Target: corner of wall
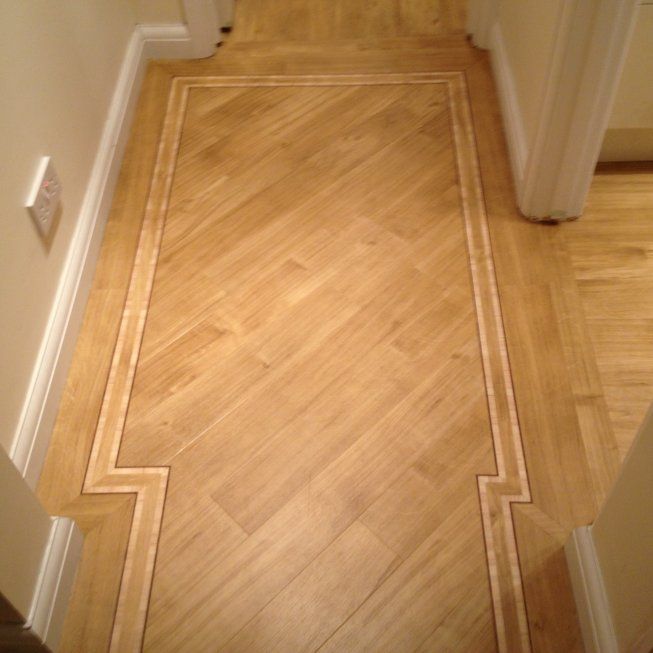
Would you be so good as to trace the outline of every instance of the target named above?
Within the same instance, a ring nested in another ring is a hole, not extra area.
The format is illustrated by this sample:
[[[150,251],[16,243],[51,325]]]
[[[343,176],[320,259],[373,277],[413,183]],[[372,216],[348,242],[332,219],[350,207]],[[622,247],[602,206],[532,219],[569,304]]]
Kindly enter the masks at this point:
[[[506,51],[503,34],[499,23],[495,22],[490,30],[489,43],[490,56],[492,68],[496,82],[513,175],[518,197],[522,185],[528,153],[528,146],[525,134],[524,122],[516,91],[514,77],[509,58]]]

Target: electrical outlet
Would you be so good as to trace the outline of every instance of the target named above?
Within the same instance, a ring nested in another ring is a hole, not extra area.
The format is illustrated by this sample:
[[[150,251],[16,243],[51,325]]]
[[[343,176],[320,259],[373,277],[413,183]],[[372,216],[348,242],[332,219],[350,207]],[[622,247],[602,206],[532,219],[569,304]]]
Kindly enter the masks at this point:
[[[50,157],[43,157],[40,162],[31,192],[26,207],[36,224],[43,237],[47,237],[51,230],[55,215],[61,199],[62,186],[53,165]]]

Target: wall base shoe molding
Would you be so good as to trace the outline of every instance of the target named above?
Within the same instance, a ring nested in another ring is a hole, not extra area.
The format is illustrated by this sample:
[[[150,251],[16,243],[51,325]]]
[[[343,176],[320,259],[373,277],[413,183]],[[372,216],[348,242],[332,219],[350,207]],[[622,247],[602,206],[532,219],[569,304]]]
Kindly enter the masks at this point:
[[[586,653],[619,653],[608,601],[592,537],[591,526],[575,528],[565,546],[566,555]]]
[[[83,535],[71,519],[59,517],[53,518],[49,544],[44,554],[41,572],[29,616],[24,627],[52,650],[57,650],[78,564],[81,557],[83,539]]]
[[[136,105],[148,60],[155,58],[189,58],[193,56],[194,46],[187,26],[179,25],[137,25],[127,46],[82,206],[32,377],[10,455],[14,463],[32,488],[36,486],[44,461],[87,300],[97,259]]]

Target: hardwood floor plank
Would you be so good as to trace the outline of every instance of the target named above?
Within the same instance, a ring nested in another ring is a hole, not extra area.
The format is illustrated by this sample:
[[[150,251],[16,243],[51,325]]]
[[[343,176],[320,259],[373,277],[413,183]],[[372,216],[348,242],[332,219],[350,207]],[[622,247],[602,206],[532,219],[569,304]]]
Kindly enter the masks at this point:
[[[624,165],[599,166],[592,186],[586,213],[587,220],[579,221],[564,232],[564,238],[576,279],[592,342],[620,458],[624,457],[649,405],[653,383],[653,319],[653,300],[649,282],[653,268],[650,221],[653,210],[650,188],[653,178],[653,169],[650,164],[640,164],[634,168]]]
[[[479,602],[469,601],[485,577],[485,556],[478,532],[474,534],[467,529],[468,511],[476,509],[477,497],[470,493],[466,499],[450,507],[449,513],[422,545],[400,566],[389,577],[337,632],[321,647],[319,651],[368,650],[414,651],[429,638],[434,650],[455,650],[460,636],[457,630],[447,632],[450,618],[454,622],[464,614],[466,627],[475,622],[474,635],[476,650],[494,650],[496,642],[491,626],[491,617],[486,611],[484,615],[477,613]],[[483,603],[489,601],[489,595],[485,595]]]
[[[568,531],[534,505],[515,507],[515,525],[520,541],[520,562],[524,571],[525,593],[528,601],[529,617],[533,626],[531,630],[534,650],[553,653],[560,650],[582,653],[584,647],[577,624],[577,614],[567,570],[567,566],[563,548],[568,536]],[[556,633],[555,639],[551,635],[552,631]]]
[[[367,425],[415,387],[417,380],[439,361],[447,360],[448,355],[470,355],[465,351],[469,336],[465,331],[465,324],[462,320],[428,342],[420,339],[420,351],[408,359],[394,354],[387,345],[373,348],[367,356],[361,351],[355,365],[348,368],[323,390],[307,408],[293,418],[224,482],[212,496],[251,533],[280,508],[295,492],[348,447]],[[451,302],[442,301],[415,324],[410,324],[394,337],[395,341],[414,338],[415,326],[424,332],[427,328],[425,323],[442,325],[444,313],[452,310]],[[298,378],[297,384],[305,394],[311,371]],[[293,386],[283,381],[284,392],[293,392]],[[361,397],[356,405],[351,407],[352,396]],[[288,459],[297,463],[291,467],[287,466]]]
[[[378,541],[368,530],[356,521],[310,564],[222,649],[226,651],[314,651],[358,608],[373,591],[396,561],[395,555]]]
[[[555,323],[555,313],[551,301],[549,287],[536,287],[530,289],[529,297],[524,287],[511,293],[505,286],[502,297],[508,313],[514,315],[518,313],[517,306],[528,318],[509,326],[510,339],[515,343],[538,343],[539,351],[545,350],[547,355],[536,355],[533,347],[513,346],[511,353],[516,372],[516,384],[521,390],[523,400],[530,408],[526,414],[523,410],[520,416],[527,432],[533,435],[525,441],[527,457],[542,461],[529,475],[536,502],[547,513],[556,515],[560,523],[571,529],[575,524],[590,522],[598,507],[592,490],[592,481],[587,467],[578,465],[577,460],[584,460],[584,447],[576,415],[575,405],[562,350],[561,338]],[[538,488],[550,485],[559,489],[555,494],[544,492],[539,495]],[[519,374],[528,375],[529,383],[524,383]],[[574,495],[574,503],[566,501],[563,497]],[[560,421],[566,425],[564,432],[559,432]]]
[[[476,412],[472,409],[463,417],[455,430],[451,429],[446,432],[446,438],[439,434],[422,452],[415,462],[359,519],[404,560],[445,520],[452,506],[472,496],[477,496],[476,476],[469,469],[479,470],[476,473],[494,473],[494,459],[490,444],[491,440],[484,414],[486,409],[484,402],[478,401]],[[480,521],[480,513],[476,519]]]
[[[81,561],[77,572],[72,596],[64,625],[62,639],[58,648],[62,651],[106,651],[112,634],[118,594],[121,581],[134,507],[133,497],[129,495],[98,495],[90,497],[81,497],[60,514],[72,515],[85,535]]]

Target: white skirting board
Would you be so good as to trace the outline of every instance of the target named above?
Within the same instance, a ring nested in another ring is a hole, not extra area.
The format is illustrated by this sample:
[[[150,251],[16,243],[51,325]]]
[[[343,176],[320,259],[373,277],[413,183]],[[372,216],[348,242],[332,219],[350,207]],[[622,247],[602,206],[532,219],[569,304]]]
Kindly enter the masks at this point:
[[[35,488],[42,468],[90,289],[103,235],[147,62],[151,58],[189,58],[194,56],[194,45],[187,27],[180,25],[136,25],[127,47],[80,213],[28,391],[10,456],[31,487]]]
[[[586,653],[618,653],[618,647],[604,584],[592,537],[591,526],[574,529],[565,547],[565,551],[576,604]]]
[[[528,154],[528,145],[526,139],[521,111],[516,93],[513,72],[506,51],[502,32],[498,22],[495,22],[490,30],[489,37],[490,58],[498,93],[509,152],[510,159],[515,185],[518,191],[523,181]]]
[[[81,557],[83,538],[82,533],[71,519],[59,517],[53,519],[49,543],[44,553],[42,565],[31,608],[25,627],[55,652],[58,646],[78,564]]]
[[[134,103],[138,96],[138,92],[144,71],[146,62],[151,59],[180,59],[193,58],[194,45],[188,27],[183,24],[172,24],[152,25],[143,24],[137,26],[135,32],[141,44],[141,50],[137,66],[139,70],[138,88],[133,99]],[[124,64],[126,63],[127,55]]]

